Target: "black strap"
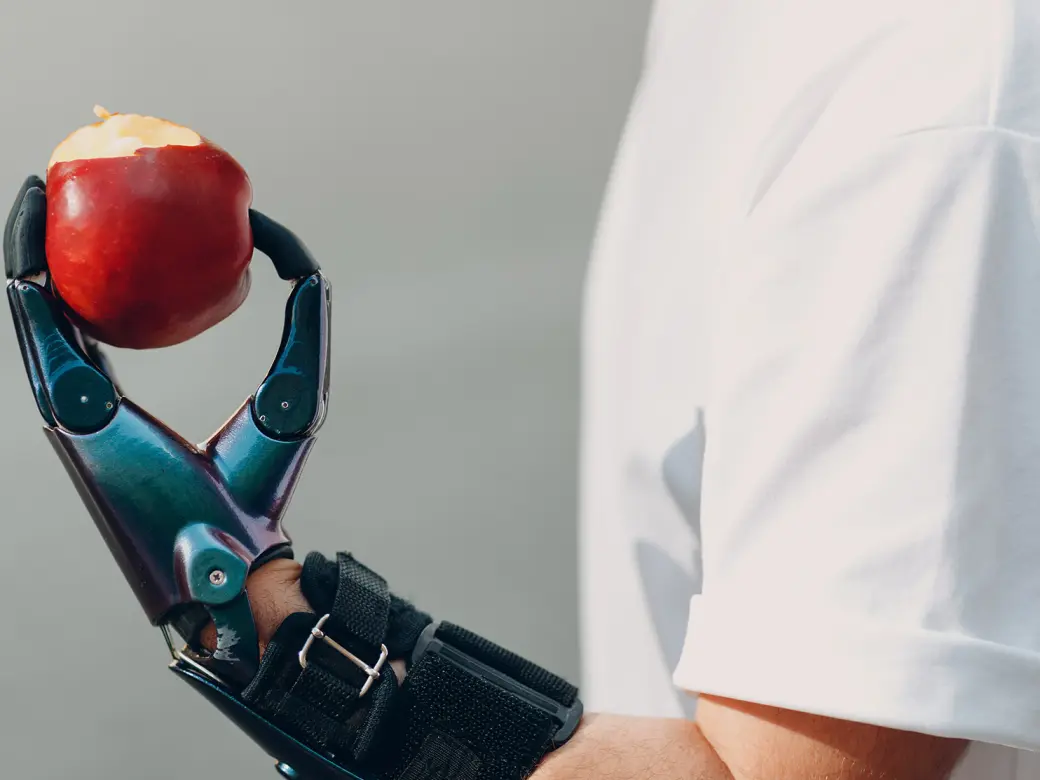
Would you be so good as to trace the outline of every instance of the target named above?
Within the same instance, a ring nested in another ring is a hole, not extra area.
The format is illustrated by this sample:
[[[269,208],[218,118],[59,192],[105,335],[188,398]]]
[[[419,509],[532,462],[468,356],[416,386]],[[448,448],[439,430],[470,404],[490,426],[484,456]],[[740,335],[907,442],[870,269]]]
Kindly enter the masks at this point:
[[[36,176],[29,176],[21,187],[5,224],[3,240],[3,249],[6,278],[19,279],[30,277],[48,270],[45,252],[45,225],[47,208],[44,182]]]
[[[249,209],[249,217],[255,248],[270,258],[280,279],[289,281],[302,278],[313,274],[320,270],[320,266],[300,239],[289,229],[262,213],[254,209]]]
[[[541,694],[567,707],[572,706],[577,697],[578,689],[574,686],[533,663],[463,628],[447,622],[443,622],[438,625],[435,636],[480,662],[485,664]]]
[[[381,670],[381,676],[361,701],[361,691],[369,677],[364,670],[324,642],[313,641],[304,669],[298,657],[318,619],[314,613],[296,613],[285,620],[268,645],[255,678],[242,692],[242,699],[318,751],[338,761],[364,762],[378,736],[378,727],[389,722],[386,716],[399,685],[389,664]],[[330,617],[321,630],[370,667],[376,664],[389,629],[391,597],[384,580],[351,556],[341,553],[334,564],[319,554],[311,554],[305,562],[301,583],[314,608]],[[333,588],[320,587],[321,598],[314,598],[317,577],[323,585],[333,581]],[[336,573],[329,578],[329,565]]]
[[[394,778],[442,778],[452,780],[458,775],[485,780],[514,780],[527,777],[546,754],[557,746],[559,731],[570,727],[557,711],[570,708],[577,703],[577,690],[558,678],[547,679],[547,672],[481,638],[482,657],[478,659],[445,642],[435,650],[428,649],[415,659],[400,693],[404,731],[386,776]],[[540,706],[514,692],[531,680],[545,681],[545,689],[561,692],[562,700],[551,699]],[[450,624],[433,624],[430,638],[438,640],[474,635]],[[499,672],[506,676],[510,659],[517,661],[511,667],[522,671],[523,678],[498,681],[490,673]]]
[[[300,583],[305,597],[318,615],[333,613],[335,597],[340,588],[342,567],[338,562],[344,554],[337,555],[337,562],[329,561],[322,553],[312,552],[306,558],[303,566]],[[388,617],[384,643],[393,659],[407,658],[411,653],[422,632],[433,620],[430,616],[418,610],[408,601],[390,593]],[[337,608],[349,610],[350,606],[346,599],[341,599]]]
[[[385,580],[357,561],[349,554],[341,553],[337,556],[339,575],[338,585],[329,613],[334,624],[328,629],[335,634],[337,626],[348,635],[367,644],[371,648],[380,648],[387,633],[390,602],[390,594]]]
[[[403,599],[390,593],[383,579],[349,555],[339,554],[335,562],[313,552],[304,563],[300,586],[316,613],[296,613],[283,622],[268,646],[256,677],[242,693],[242,698],[258,712],[317,751],[370,780],[518,780],[529,775],[544,755],[572,731],[581,712],[576,688],[543,669],[473,633],[449,623],[437,623]],[[410,661],[408,676],[400,687],[388,662],[366,695],[360,695],[369,675],[325,641],[312,641],[304,669],[298,656],[319,617],[328,614],[322,631],[370,667],[376,663],[384,644],[390,657]]]

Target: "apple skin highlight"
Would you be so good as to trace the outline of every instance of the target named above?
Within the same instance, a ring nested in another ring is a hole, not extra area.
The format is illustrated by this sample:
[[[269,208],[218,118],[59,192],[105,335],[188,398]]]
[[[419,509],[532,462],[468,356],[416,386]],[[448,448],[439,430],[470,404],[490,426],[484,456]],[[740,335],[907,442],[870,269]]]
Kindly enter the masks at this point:
[[[249,216],[253,190],[246,172],[227,152],[202,138],[198,144],[142,147],[128,155],[55,161],[48,170],[46,192],[48,204],[46,250],[52,282],[75,322],[87,335],[112,346],[136,349],[159,348],[182,343],[212,327],[236,311],[248,295],[253,244]]]

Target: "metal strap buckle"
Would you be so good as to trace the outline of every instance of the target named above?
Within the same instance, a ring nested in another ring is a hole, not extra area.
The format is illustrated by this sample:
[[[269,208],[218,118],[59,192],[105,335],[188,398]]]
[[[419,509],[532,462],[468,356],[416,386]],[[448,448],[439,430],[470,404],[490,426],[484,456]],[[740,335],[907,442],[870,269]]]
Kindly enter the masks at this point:
[[[388,650],[385,645],[381,645],[380,657],[374,666],[370,667],[363,661],[324,633],[322,629],[324,625],[330,618],[330,614],[325,614],[318,621],[311,631],[303,647],[298,655],[301,668],[306,669],[308,664],[307,656],[315,640],[321,640],[333,648],[365,673],[368,678],[360,690],[359,697],[363,697],[371,687],[374,682],[380,678],[382,669],[388,657]]]

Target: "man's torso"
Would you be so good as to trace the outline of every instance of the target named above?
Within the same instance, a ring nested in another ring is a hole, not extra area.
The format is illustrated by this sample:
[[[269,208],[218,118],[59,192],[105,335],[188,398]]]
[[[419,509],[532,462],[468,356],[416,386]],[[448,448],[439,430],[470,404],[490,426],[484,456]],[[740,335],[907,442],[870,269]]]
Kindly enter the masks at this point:
[[[782,168],[786,143],[797,143],[800,126],[814,122],[813,92],[825,104],[830,79],[843,77],[878,37],[900,24],[921,37],[971,34],[971,30],[943,27],[939,3],[831,2],[812,0],[784,3],[671,0],[657,4],[652,20],[644,73],[620,149],[604,209],[586,292],[582,488],[583,637],[586,694],[590,708],[647,715],[680,715],[692,712],[692,701],[670,682],[685,637],[688,602],[701,588],[699,512],[702,451],[710,436],[712,311],[726,302],[713,294],[716,275],[723,271],[731,229]],[[955,780],[1038,780],[1040,763],[1035,756],[999,747],[978,745],[959,769]],[[968,61],[953,66],[947,88],[970,91],[972,84],[958,83],[957,67],[972,68]]]

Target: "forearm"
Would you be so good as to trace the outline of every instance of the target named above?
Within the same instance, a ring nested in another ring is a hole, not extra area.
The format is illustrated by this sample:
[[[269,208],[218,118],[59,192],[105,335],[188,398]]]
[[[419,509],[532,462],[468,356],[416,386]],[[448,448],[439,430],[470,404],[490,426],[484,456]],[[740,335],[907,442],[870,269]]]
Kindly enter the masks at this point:
[[[967,743],[787,711],[704,697],[705,731],[696,723],[684,720],[589,715],[570,742],[548,757],[533,775],[531,780],[796,780],[947,780],[964,752]]]
[[[877,780],[947,780],[967,747],[965,742],[822,717],[793,711],[704,696],[700,697],[697,721],[588,714],[569,742],[545,758],[533,774],[531,780]],[[294,611],[312,611],[299,586],[300,565],[290,561],[273,561],[250,576],[247,584],[262,649],[283,620]],[[406,677],[404,661],[393,662],[398,681]],[[216,637],[211,628],[204,636],[204,643],[212,647]]]
[[[630,717],[602,715],[588,715],[570,742],[547,757],[532,776],[532,780],[733,780],[733,776],[694,723],[686,720]]]
[[[532,776],[533,780],[734,780],[695,723],[686,720],[625,717],[589,713],[571,740],[546,758]],[[280,560],[272,562],[250,576],[247,586],[263,651],[275,630],[288,615],[297,611],[312,611],[299,586],[300,565],[291,561]],[[215,643],[215,634],[211,626],[204,634],[204,644],[212,647]],[[404,662],[398,661],[393,664],[399,680],[404,680]]]

